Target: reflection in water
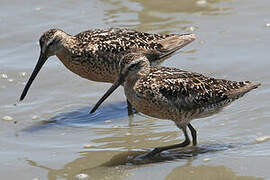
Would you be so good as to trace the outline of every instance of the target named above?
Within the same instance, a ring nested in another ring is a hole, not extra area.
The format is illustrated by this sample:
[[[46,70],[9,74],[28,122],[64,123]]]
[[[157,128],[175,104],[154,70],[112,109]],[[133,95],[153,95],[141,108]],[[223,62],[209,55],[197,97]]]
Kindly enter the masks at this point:
[[[164,13],[200,13],[204,13],[208,14],[215,13],[214,16],[216,13],[220,14],[224,13],[224,11],[227,11],[231,8],[217,7],[218,3],[225,2],[230,2],[233,0],[200,0],[174,0],[166,1],[160,0],[152,1],[134,0],[130,0],[132,1],[140,4],[145,10],[150,12],[152,11],[156,11]]]
[[[138,158],[142,155],[148,153],[141,151],[130,151],[126,152],[112,151],[91,151],[81,152],[82,156],[75,160],[66,164],[62,169],[55,169],[44,166],[38,164],[32,160],[27,160],[28,164],[32,166],[41,168],[48,171],[48,180],[54,180],[59,178],[72,179],[77,175],[82,173],[88,175],[92,179],[122,179],[130,175],[129,174],[128,170],[140,167],[137,165],[144,165],[165,162],[180,159],[187,159],[190,165],[191,160],[201,154],[210,153],[230,149],[235,147],[231,145],[211,144],[206,146],[188,147],[184,149],[180,149],[172,151],[169,153],[164,153],[152,159],[146,159]],[[110,161],[106,161],[107,157],[111,157]],[[224,171],[225,174],[231,171]],[[192,168],[192,167],[186,166]]]
[[[253,180],[257,179],[257,180],[262,179],[264,178],[258,178],[247,176],[237,176],[232,170],[227,168],[224,166],[209,166],[205,165],[193,166],[187,165],[189,166],[181,166],[174,169],[171,172],[166,178],[166,180],[177,180],[181,179],[190,180],[198,179],[217,180],[235,180],[233,179],[242,180]]]
[[[28,164],[35,167],[39,167],[40,168],[48,171],[48,179],[51,180],[61,179],[63,178],[69,180],[73,180],[78,178],[74,178],[79,174],[87,174],[89,177],[89,179],[104,179],[108,178],[113,180],[122,179],[128,176],[128,173],[126,169],[122,167],[110,167],[98,166],[95,164],[103,160],[102,157],[107,154],[109,153],[107,152],[101,151],[95,151],[93,152],[83,153],[83,156],[71,162],[66,164],[62,169],[55,169],[51,168],[41,165],[39,165],[35,162],[31,160],[27,160]],[[112,155],[116,154],[116,152],[109,152]]]
[[[164,32],[179,32],[179,29],[186,31],[188,26],[189,26],[193,23],[191,20],[187,20],[184,14],[191,14],[198,13],[202,15],[219,15],[228,14],[232,8],[222,7],[218,7],[218,3],[225,2],[230,2],[233,0],[172,0],[168,1],[160,0],[151,1],[137,0],[110,0],[108,1],[102,0],[104,4],[108,4],[110,6],[105,13],[104,21],[111,26],[119,26],[135,28],[139,30],[147,31],[152,30],[157,30],[161,29]]]
[[[109,161],[101,165],[101,166],[105,166],[109,167],[123,165],[136,165],[151,164],[155,163],[171,161],[179,159],[185,159],[192,160],[189,158],[194,158],[198,156],[199,155],[212,152],[216,152],[226,150],[233,148],[235,147],[231,145],[212,144],[208,144],[208,145],[197,146],[195,147],[193,146],[171,150],[159,154],[150,159],[145,157],[145,155],[150,152],[149,151],[145,152],[146,151],[130,151],[125,153],[121,153],[115,156]]]
[[[127,110],[126,102],[115,102],[110,104],[106,104],[100,107],[100,108],[97,112],[93,114],[89,114],[89,112],[92,107],[89,106],[69,111],[70,112],[61,113],[47,120],[44,120],[40,122],[39,123],[26,128],[22,131],[31,132],[32,132],[43,129],[58,125],[65,126],[65,125],[72,126],[86,126],[93,123],[97,124],[101,123],[102,125],[107,120],[114,120],[126,117],[128,117]]]

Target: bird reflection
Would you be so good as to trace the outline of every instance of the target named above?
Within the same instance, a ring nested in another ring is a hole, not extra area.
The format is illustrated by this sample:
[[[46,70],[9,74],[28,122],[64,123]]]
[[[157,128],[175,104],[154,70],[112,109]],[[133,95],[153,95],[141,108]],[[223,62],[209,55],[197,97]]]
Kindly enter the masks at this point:
[[[184,149],[170,151],[167,153],[162,153],[152,159],[147,159],[141,157],[148,152],[144,151],[130,151],[126,152],[114,151],[88,151],[80,152],[81,155],[82,156],[64,165],[64,167],[60,169],[56,169],[48,167],[44,165],[40,165],[33,160],[27,160],[28,164],[31,166],[40,168],[48,171],[48,180],[55,180],[59,178],[63,178],[68,180],[73,179],[79,174],[84,174],[88,175],[92,179],[101,179],[105,178],[116,179],[123,179],[130,175],[129,170],[140,167],[140,165],[150,165],[181,159],[190,164],[194,158],[198,158],[200,155],[208,153],[213,153],[230,149],[235,147],[234,145],[214,144],[208,144],[195,147],[188,147]],[[109,156],[113,157],[110,160],[103,163],[99,162],[106,158]]]

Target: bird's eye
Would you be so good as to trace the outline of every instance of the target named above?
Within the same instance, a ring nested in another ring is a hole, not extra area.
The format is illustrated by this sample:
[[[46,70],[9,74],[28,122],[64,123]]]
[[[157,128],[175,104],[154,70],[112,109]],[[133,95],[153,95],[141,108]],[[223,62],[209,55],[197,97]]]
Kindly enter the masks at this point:
[[[129,69],[131,69],[135,68],[137,64],[131,64],[129,67]]]
[[[134,70],[139,67],[139,66],[141,63],[142,62],[139,62],[131,64],[128,68],[130,70]]]
[[[50,46],[55,43],[55,40],[52,40],[48,42],[47,45],[48,46]]]

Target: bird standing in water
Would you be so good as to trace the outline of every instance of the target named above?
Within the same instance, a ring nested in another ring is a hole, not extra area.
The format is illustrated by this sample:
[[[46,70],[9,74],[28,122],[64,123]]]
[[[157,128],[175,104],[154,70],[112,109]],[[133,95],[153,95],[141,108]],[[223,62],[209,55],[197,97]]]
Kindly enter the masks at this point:
[[[110,29],[105,29],[89,30],[78,34],[74,36],[70,35],[59,29],[50,29],[41,36],[39,42],[41,50],[39,59],[20,97],[20,101],[24,99],[33,81],[44,64],[49,57],[56,55],[69,70],[82,77],[92,81],[113,83],[116,79],[119,73],[119,69],[118,67],[120,59],[126,54],[136,52],[143,52],[151,65],[157,65],[181,48],[193,41],[195,38],[195,34],[184,34],[180,35],[176,34],[166,34],[164,35],[141,32],[129,29],[124,29],[112,28]],[[132,113],[132,108],[128,102],[128,107],[129,113]]]
[[[251,90],[257,88],[260,84],[247,81],[241,82],[220,79],[216,79],[197,73],[166,67],[151,67],[150,64],[145,55],[138,53],[132,53],[123,57],[120,63],[120,72],[118,78],[112,86],[96,104],[91,111],[91,113],[95,112],[102,102],[118,87],[123,84],[125,93],[128,100],[136,110],[142,113],[156,118],[172,120],[176,125],[179,128],[183,131],[185,138],[184,142],[179,144],[155,148],[154,150],[147,154],[147,157],[151,157],[165,150],[182,147],[184,147],[190,144],[190,140],[186,130],[187,126],[191,132],[193,145],[197,145],[197,135],[196,131],[190,123],[191,120],[194,119],[208,116],[218,112],[224,107],[228,105],[235,100],[241,97]]]

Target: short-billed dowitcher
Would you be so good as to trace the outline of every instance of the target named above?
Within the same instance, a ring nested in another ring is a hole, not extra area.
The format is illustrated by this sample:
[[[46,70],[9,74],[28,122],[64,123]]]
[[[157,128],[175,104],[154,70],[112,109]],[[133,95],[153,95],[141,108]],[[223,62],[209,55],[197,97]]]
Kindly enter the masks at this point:
[[[192,119],[208,116],[219,111],[223,107],[229,104],[233,101],[241,97],[246,93],[253,89],[257,88],[260,84],[247,81],[241,82],[219,79],[210,78],[201,74],[167,67],[151,67],[144,55],[134,53],[124,56],[120,63],[120,72],[118,78],[108,91],[105,94],[96,104],[91,111],[92,114],[106,98],[120,85],[124,84],[125,94],[128,100],[137,111],[156,118],[173,120],[177,127],[183,131],[185,138],[184,142],[174,145],[156,148],[146,156],[151,157],[165,150],[176,148],[184,147],[190,144],[190,140],[186,130],[187,126],[191,132],[193,145],[197,145],[197,133],[190,123]]]
[[[39,41],[41,50],[39,59],[21,95],[20,100],[23,100],[27,93],[27,92],[36,76],[48,58],[52,56],[56,55],[69,70],[80,76],[89,80],[101,82],[108,82],[113,83],[117,78],[119,71],[118,67],[121,57],[126,54],[133,52],[144,52],[150,62],[151,65],[156,65],[160,63],[165,59],[178,50],[193,41],[195,38],[195,34],[166,34],[164,35],[141,32],[129,29],[124,29],[112,28],[110,29],[105,29],[89,30],[78,34],[74,36],[70,35],[59,29],[53,29],[49,30],[42,35]]]

